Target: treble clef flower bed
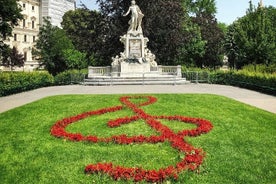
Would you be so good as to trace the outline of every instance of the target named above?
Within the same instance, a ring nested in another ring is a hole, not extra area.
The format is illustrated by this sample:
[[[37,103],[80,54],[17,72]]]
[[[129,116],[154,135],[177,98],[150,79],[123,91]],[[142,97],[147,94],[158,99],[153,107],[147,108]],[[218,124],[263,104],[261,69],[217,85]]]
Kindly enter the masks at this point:
[[[123,105],[105,108],[84,113],[57,121],[51,128],[51,135],[72,141],[86,141],[92,143],[99,143],[101,142],[108,143],[112,142],[116,144],[126,145],[131,144],[140,144],[147,143],[152,144],[161,143],[166,141],[169,142],[172,147],[185,155],[183,159],[175,165],[172,165],[165,168],[161,168],[158,170],[148,170],[141,168],[119,166],[112,163],[102,163],[90,164],[85,167],[85,173],[92,174],[104,173],[110,176],[115,180],[132,180],[135,182],[143,181],[150,182],[156,182],[160,183],[171,178],[177,180],[179,173],[185,170],[191,170],[193,171],[199,168],[203,161],[205,153],[202,149],[196,148],[189,144],[185,139],[186,136],[195,137],[209,132],[213,127],[210,121],[198,118],[187,117],[179,115],[167,116],[154,116],[146,113],[141,107],[156,103],[157,98],[150,96],[124,96],[119,99]],[[133,116],[119,118],[107,121],[107,125],[111,128],[118,127],[124,124],[127,124],[138,120],[142,120],[151,127],[151,128],[159,133],[159,135],[146,136],[142,135],[132,136],[122,135],[118,135],[104,138],[91,135],[86,136],[80,133],[71,133],[66,131],[66,127],[71,124],[92,116],[99,116],[108,113],[119,111],[124,109],[128,108],[135,112]],[[184,123],[190,123],[198,126],[194,129],[175,132],[168,127],[162,124],[162,120],[177,121]],[[136,104],[130,101],[134,99],[146,99],[146,102]]]

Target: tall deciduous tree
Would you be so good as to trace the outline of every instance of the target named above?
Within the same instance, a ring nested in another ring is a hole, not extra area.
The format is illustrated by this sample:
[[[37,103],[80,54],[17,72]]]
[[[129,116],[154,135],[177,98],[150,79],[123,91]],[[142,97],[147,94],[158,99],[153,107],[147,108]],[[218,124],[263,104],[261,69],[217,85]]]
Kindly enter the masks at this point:
[[[184,42],[182,47],[181,48],[181,53],[180,57],[178,61],[178,64],[185,65],[189,67],[195,67],[197,62],[198,58],[202,58],[205,53],[205,51],[206,41],[202,39],[200,27],[196,24],[189,20],[183,24]]]
[[[244,65],[253,64],[264,64],[268,65],[276,63],[276,43],[275,24],[276,14],[273,15],[273,10],[275,13],[275,8],[267,8],[259,6],[256,8],[253,6],[251,0],[248,11],[247,9],[247,14],[243,17],[239,19],[231,25],[231,30],[229,30],[227,37],[232,37],[231,41],[227,39],[228,53],[231,51],[235,50],[235,55],[240,56],[236,60],[236,68],[241,69]],[[230,57],[233,57],[234,55],[230,52]],[[231,44],[231,42],[234,43],[236,44]]]
[[[55,75],[69,68],[66,64],[63,51],[69,49],[74,49],[74,47],[70,39],[66,36],[65,31],[57,27],[51,25],[50,21],[48,19],[44,19],[44,24],[40,28],[39,34],[39,38],[36,43],[36,49],[34,53],[36,55],[40,58],[39,61],[41,65],[42,66],[52,74]]]
[[[224,32],[219,26],[215,17],[216,10],[215,1],[213,0],[198,0],[194,2],[193,6],[193,10],[196,16],[192,18],[193,22],[199,26],[200,28],[202,39],[206,42],[204,55],[202,55],[202,57],[197,58],[196,63],[197,67],[210,67],[214,68],[218,66],[222,65],[222,60],[224,52],[223,48]]]
[[[18,4],[18,0],[0,0],[0,59],[1,61],[1,57],[5,57],[3,54],[7,52],[8,52],[8,48],[6,44],[4,44],[4,40],[9,36],[11,35],[13,27],[18,24],[18,21],[23,18],[22,14],[21,13],[21,9],[19,5]]]
[[[72,41],[75,47],[80,51],[87,54],[86,55],[87,58],[95,57],[98,63],[92,63],[95,65],[100,65],[108,64],[103,61],[109,61],[110,59],[107,60],[106,55],[104,49],[104,45],[105,41],[107,25],[104,20],[102,15],[99,12],[90,10],[85,7],[80,8],[73,11],[68,11],[63,17],[62,26],[68,36]]]
[[[226,52],[227,58],[228,56],[228,61],[230,68],[234,69],[235,68],[236,68],[238,64],[239,66],[239,62],[243,60],[242,54],[241,54],[238,46],[235,39],[236,28],[235,24],[231,24],[233,25],[228,26],[225,38],[224,47]]]

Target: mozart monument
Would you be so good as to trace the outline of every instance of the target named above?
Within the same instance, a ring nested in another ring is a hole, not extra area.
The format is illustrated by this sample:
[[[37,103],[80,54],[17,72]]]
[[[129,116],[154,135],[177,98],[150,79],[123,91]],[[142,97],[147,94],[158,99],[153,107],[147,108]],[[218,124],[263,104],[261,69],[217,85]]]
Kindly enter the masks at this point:
[[[101,76],[110,77],[114,80],[116,78],[131,78],[152,77],[156,78],[161,77],[175,77],[181,78],[181,66],[158,66],[155,60],[156,58],[154,54],[147,48],[147,44],[149,41],[149,39],[143,35],[142,22],[144,15],[134,0],[132,0],[129,8],[127,12],[123,16],[131,15],[129,22],[129,27],[126,34],[120,37],[120,41],[124,44],[124,51],[118,55],[112,58],[112,62],[111,66],[105,67],[89,67],[89,73],[88,78],[96,78]]]
[[[141,26],[144,15],[141,11],[139,7],[134,0],[132,0],[131,5],[128,10],[123,16],[127,16],[127,15],[131,14],[131,18],[129,21],[129,28],[126,35],[121,36],[120,40],[124,45],[124,52],[121,52],[120,55],[113,58],[112,67],[113,71],[120,72],[120,76],[141,76],[142,74],[149,75],[156,75],[156,69],[157,65],[155,59],[155,55],[147,48],[147,44],[150,40],[148,38],[143,36],[142,26]]]

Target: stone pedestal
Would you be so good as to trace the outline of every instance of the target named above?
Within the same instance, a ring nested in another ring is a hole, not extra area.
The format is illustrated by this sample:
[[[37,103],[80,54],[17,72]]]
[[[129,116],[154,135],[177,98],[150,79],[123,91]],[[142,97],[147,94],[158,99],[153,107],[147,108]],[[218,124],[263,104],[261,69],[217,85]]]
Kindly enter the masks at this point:
[[[143,58],[145,57],[145,49],[147,46],[148,38],[142,36],[144,35],[140,34],[131,34],[129,33],[121,37],[120,41],[124,44],[125,48],[125,57],[130,59],[134,59]]]
[[[124,52],[121,52],[120,55],[113,58],[112,67],[113,76],[128,77],[142,77],[146,75],[149,75],[150,72],[154,72],[156,76],[156,70],[151,70],[157,67],[157,64],[155,60],[155,55],[151,53],[151,51],[147,48],[148,38],[143,36],[142,32],[128,32],[128,33],[121,37],[120,41],[124,44]]]
[[[151,68],[149,63],[134,63],[122,62],[120,65],[121,72],[120,73],[120,77],[142,77],[146,74],[150,73],[150,68]]]

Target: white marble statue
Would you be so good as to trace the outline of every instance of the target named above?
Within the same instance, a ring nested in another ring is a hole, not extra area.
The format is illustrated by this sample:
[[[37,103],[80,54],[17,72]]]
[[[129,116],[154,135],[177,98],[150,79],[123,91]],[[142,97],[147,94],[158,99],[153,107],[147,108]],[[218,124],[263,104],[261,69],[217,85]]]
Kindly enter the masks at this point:
[[[156,57],[150,50],[146,48],[145,51],[145,57],[146,61],[148,61],[152,67],[157,67],[157,65],[156,60],[155,62]]]
[[[138,5],[137,6],[135,0],[132,0],[131,3],[131,5],[128,10],[123,16],[127,16],[131,11],[131,18],[129,22],[130,28],[129,26],[128,32],[142,32],[142,26],[141,28],[142,19],[144,16],[144,15],[141,11]]]
[[[121,52],[120,55],[116,55],[118,56],[112,58],[112,67],[114,70],[121,71],[121,72],[127,68],[125,67],[133,67],[133,66],[137,67],[137,70],[135,69],[136,72],[139,71],[139,68],[144,70],[139,72],[144,72],[147,71],[142,68],[146,67],[148,71],[152,67],[157,67],[157,64],[155,60],[156,58],[154,54],[147,48],[147,44],[150,40],[148,38],[143,36],[142,27],[141,28],[142,19],[144,16],[139,7],[136,3],[135,0],[131,0],[131,5],[128,10],[123,16],[126,16],[131,13],[131,18],[129,22],[130,27],[129,28],[126,34],[120,37],[120,41],[124,44],[124,52]]]

